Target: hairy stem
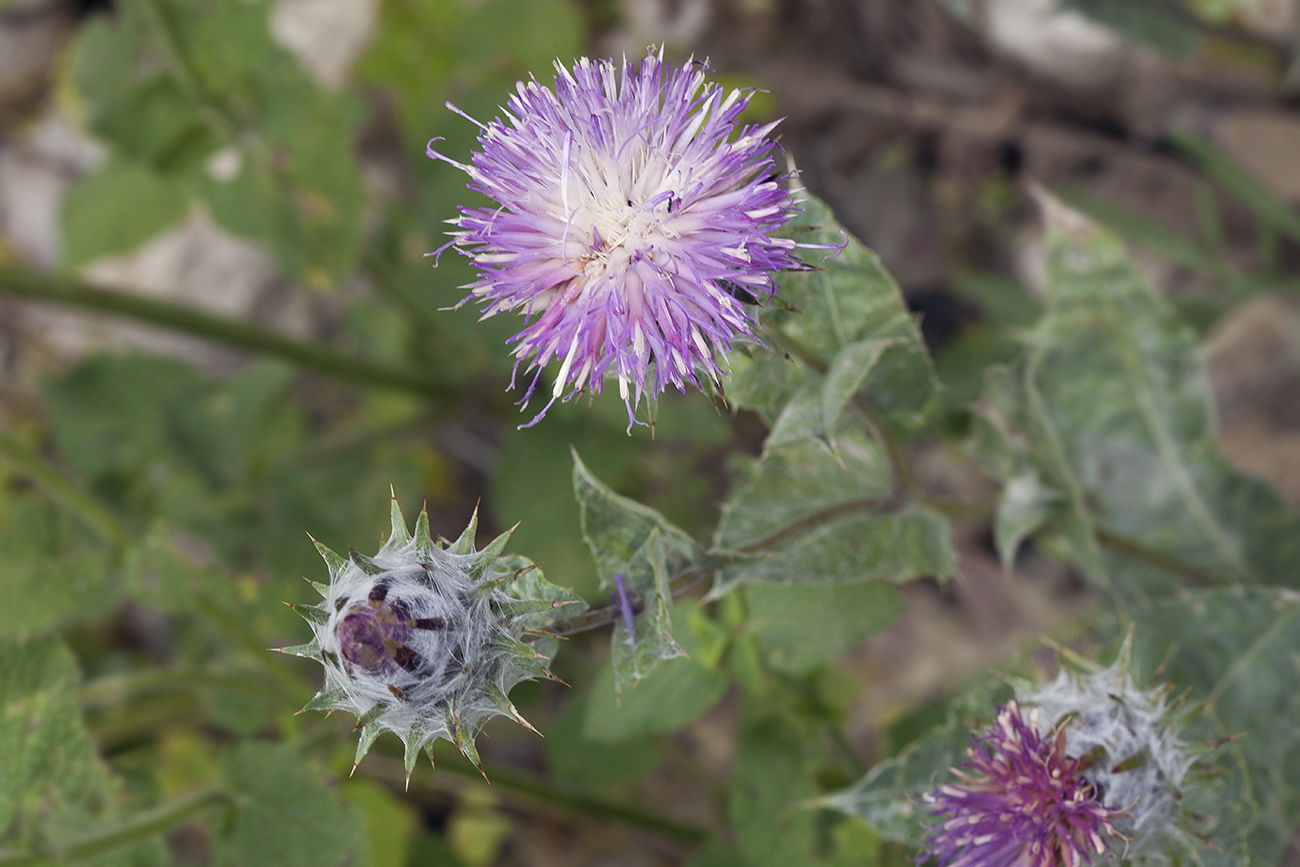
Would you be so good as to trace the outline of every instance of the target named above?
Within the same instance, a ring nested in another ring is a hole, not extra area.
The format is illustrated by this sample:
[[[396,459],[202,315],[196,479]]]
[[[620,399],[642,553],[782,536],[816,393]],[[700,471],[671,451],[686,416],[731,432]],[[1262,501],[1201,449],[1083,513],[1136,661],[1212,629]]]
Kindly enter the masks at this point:
[[[89,524],[107,541],[114,546],[123,547],[130,542],[130,535],[124,526],[106,509],[97,501],[74,484],[40,455],[7,431],[0,429],[0,455],[7,459],[24,475],[28,477]]]
[[[66,275],[39,274],[29,270],[0,265],[0,292],[25,300],[57,304],[128,318],[234,347],[277,357],[327,376],[356,383],[411,392],[441,401],[452,402],[459,398],[458,390],[419,371],[337,353],[316,344],[266,332],[239,321],[202,312],[185,306],[140,296],[128,291],[100,288]]]

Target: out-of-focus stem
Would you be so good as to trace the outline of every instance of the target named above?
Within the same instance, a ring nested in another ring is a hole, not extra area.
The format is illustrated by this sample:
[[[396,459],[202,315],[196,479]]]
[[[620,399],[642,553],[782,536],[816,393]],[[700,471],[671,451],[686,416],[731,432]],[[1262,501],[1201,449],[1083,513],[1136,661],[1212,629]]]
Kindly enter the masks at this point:
[[[0,864],[9,867],[44,864],[54,861],[72,862],[93,857],[98,857],[117,849],[143,841],[184,823],[202,812],[229,802],[229,797],[218,786],[211,786],[174,799],[147,810],[132,815],[123,821],[100,829],[89,835],[55,847],[52,851],[39,854],[15,853],[0,853]]]
[[[0,292],[26,300],[56,304],[123,317],[203,338],[229,346],[277,357],[330,377],[367,385],[407,391],[450,403],[461,397],[456,389],[419,371],[337,353],[317,344],[268,333],[243,322],[202,312],[185,306],[144,297],[130,292],[92,286],[68,275],[42,274],[23,269],[0,265]]]
[[[71,482],[39,454],[24,444],[10,432],[0,429],[0,455],[9,460],[15,467],[88,523],[110,544],[121,547],[130,543],[130,534],[112,514],[93,498]]]

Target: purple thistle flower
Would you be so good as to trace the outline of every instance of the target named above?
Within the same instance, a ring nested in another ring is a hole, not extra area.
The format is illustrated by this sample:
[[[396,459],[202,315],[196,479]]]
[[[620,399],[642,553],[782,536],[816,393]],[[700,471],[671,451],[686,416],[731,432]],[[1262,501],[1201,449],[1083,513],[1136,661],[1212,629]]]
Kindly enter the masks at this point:
[[[1031,710],[1026,720],[1014,699],[1000,709],[995,724],[975,739],[967,752],[970,761],[953,771],[960,781],[941,785],[923,798],[944,821],[931,831],[929,849],[918,857],[918,864],[932,857],[945,867],[1074,867],[1091,864],[1091,856],[1107,850],[1107,837],[1120,837],[1113,823],[1126,813],[1104,806],[1092,785],[1082,777],[1086,760],[1066,757],[1066,732],[1061,725],[1043,734],[1038,729],[1038,709]]]
[[[534,80],[519,82],[501,118],[484,125],[447,104],[480,127],[478,150],[466,166],[428,147],[428,156],[453,164],[470,175],[469,187],[499,202],[498,208],[462,208],[450,245],[472,259],[479,273],[466,300],[481,299],[484,317],[519,309],[525,316],[524,328],[512,339],[516,361],[536,371],[521,403],[527,405],[543,368],[553,360],[561,362],[549,403],[527,426],[536,423],[567,388],[571,397],[588,387],[599,394],[605,376],[616,378],[632,424],[633,406],[645,392],[656,398],[670,385],[684,391],[687,380],[700,388],[699,371],[716,383],[721,372],[715,355],[738,336],[753,336],[744,304],[768,300],[776,290],[771,271],[802,268],[792,240],[771,237],[790,217],[796,201],[773,168],[771,132],[779,122],[737,128],[736,122],[753,93],[705,83],[707,64],[689,63],[683,69],[664,62],[661,50],[639,63],[578,59],[571,70],[557,62],[553,91]]]

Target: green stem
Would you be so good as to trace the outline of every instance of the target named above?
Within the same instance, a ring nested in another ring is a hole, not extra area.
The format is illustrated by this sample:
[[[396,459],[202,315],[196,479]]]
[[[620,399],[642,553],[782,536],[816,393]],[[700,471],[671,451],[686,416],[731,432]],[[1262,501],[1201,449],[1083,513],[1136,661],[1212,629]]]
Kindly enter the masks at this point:
[[[1184,578],[1199,586],[1211,586],[1235,583],[1233,579],[1219,576],[1127,537],[1102,528],[1095,528],[1095,535],[1100,544],[1133,559],[1148,563]]]
[[[673,599],[679,598],[720,569],[733,562],[741,555],[756,554],[773,549],[787,541],[837,519],[851,515],[883,512],[897,507],[901,504],[891,496],[844,501],[815,511],[763,536],[745,543],[733,549],[704,551],[703,561],[681,569],[670,578],[669,585]],[[623,615],[616,604],[585,612],[561,623],[553,631],[559,635],[569,635],[611,624]],[[640,611],[643,605],[633,602],[633,610]]]
[[[213,786],[177,798],[132,816],[118,825],[103,829],[97,833],[66,845],[59,854],[64,860],[73,861],[99,856],[114,849],[141,841],[181,824],[209,809],[228,802],[228,797],[219,787]]]
[[[1093,530],[1099,544],[1125,556],[1150,564],[1185,578],[1200,586],[1211,586],[1230,583],[1232,579],[1220,576],[1168,554],[1145,545],[1131,538],[1104,528],[1098,527]],[[935,499],[924,500],[924,505],[951,518],[986,520],[993,518],[994,509],[988,506]]]
[[[690,843],[703,843],[710,833],[705,829],[683,823],[627,805],[569,792],[522,774],[516,773],[485,763],[484,770],[492,785],[571,812],[618,821]],[[465,763],[462,757],[450,749],[450,745],[439,742],[437,773],[448,773],[478,781],[482,779],[477,769]],[[388,774],[380,772],[379,776],[386,778],[393,785],[401,785],[405,777],[404,772]],[[359,768],[363,774],[385,766],[368,761]],[[396,765],[398,761],[395,757],[385,756],[389,763]],[[418,776],[413,785],[423,785]]]
[[[284,691],[255,678],[218,675],[194,669],[167,669],[163,670],[144,670],[100,678],[81,685],[77,694],[78,702],[82,708],[119,704],[150,694],[164,692],[188,692],[198,689],[213,688],[266,698],[288,701]]]
[[[0,865],[7,866],[49,864],[51,860],[71,862],[98,857],[114,850],[143,841],[184,823],[205,811],[228,802],[228,797],[219,787],[213,786],[190,793],[131,816],[119,823],[99,830],[92,834],[59,846],[47,855],[8,853],[0,854]]]
[[[460,399],[457,390],[419,371],[337,353],[316,344],[269,333],[239,321],[202,312],[185,306],[140,296],[127,291],[95,287],[68,275],[40,274],[24,269],[0,265],[0,291],[20,299],[63,305],[132,319],[236,347],[280,358],[327,376],[362,384],[413,392],[425,397],[450,402]]]
[[[596,817],[612,819],[634,826],[650,830],[687,842],[702,843],[710,836],[705,829],[677,822],[668,818],[640,810],[634,807],[561,791],[533,779],[498,768],[487,771],[493,784],[568,810]],[[442,768],[457,774],[478,779],[477,769],[460,766],[453,762],[446,762]]]
[[[77,514],[90,525],[109,543],[118,547],[125,547],[131,540],[129,532],[108,510],[66,478],[54,467],[41,456],[7,431],[0,429],[0,455],[6,458],[23,474],[29,477],[48,492],[57,500]]]

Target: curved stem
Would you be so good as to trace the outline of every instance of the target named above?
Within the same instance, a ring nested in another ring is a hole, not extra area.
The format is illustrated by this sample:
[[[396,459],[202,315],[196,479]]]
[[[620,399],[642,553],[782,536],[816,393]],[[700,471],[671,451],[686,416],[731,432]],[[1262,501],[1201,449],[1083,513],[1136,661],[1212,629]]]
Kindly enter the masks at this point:
[[[709,835],[708,830],[686,824],[627,805],[579,794],[570,793],[527,776],[488,765],[484,768],[492,784],[571,811],[596,817],[612,819],[637,827],[648,829],[689,843],[703,843]],[[477,769],[453,760],[438,764],[438,770],[478,780],[480,775]]]
[[[29,270],[0,265],[0,292],[25,300],[50,303],[119,316],[185,333],[234,347],[274,356],[330,377],[368,385],[413,392],[428,398],[450,402],[460,399],[459,391],[419,371],[338,353],[317,344],[265,332],[240,321],[213,315],[181,305],[144,297],[124,290],[101,288],[66,275],[39,274]]]
[[[9,460],[22,474],[27,476],[47,491],[57,500],[87,522],[109,543],[118,547],[125,547],[131,540],[130,533],[111,513],[92,497],[80,489],[40,455],[7,431],[0,429],[0,455]]]
[[[813,512],[763,536],[731,549],[721,550],[706,550],[701,561],[681,569],[672,576],[669,583],[672,598],[679,598],[719,570],[744,555],[761,553],[772,549],[793,538],[835,520],[852,514],[882,512],[899,507],[902,503],[891,496],[882,498],[867,498],[842,502]],[[552,631],[558,635],[569,635],[611,624],[622,616],[620,606],[613,605],[590,610],[558,624]],[[632,606],[635,613],[643,609],[643,604],[635,601]]]

